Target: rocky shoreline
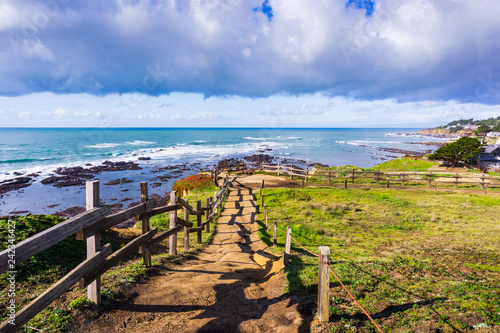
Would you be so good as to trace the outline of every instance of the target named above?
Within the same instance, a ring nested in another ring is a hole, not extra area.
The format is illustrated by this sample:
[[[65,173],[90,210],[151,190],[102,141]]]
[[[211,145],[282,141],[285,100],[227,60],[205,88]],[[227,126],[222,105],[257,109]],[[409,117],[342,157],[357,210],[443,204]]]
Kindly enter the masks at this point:
[[[113,212],[138,204],[138,198],[123,197],[125,193],[135,188],[125,186],[135,181],[148,181],[151,188],[165,189],[157,194],[151,194],[150,197],[156,200],[158,206],[164,205],[170,193],[165,186],[171,186],[174,180],[191,172],[198,172],[212,168],[208,165],[199,163],[181,163],[164,166],[148,166],[147,171],[140,172],[146,166],[130,161],[121,161],[115,162],[105,161],[98,165],[87,164],[83,166],[71,167],[61,167],[54,170],[44,178],[40,180],[41,172],[26,174],[17,171],[12,174],[17,177],[0,182],[0,200],[6,194],[10,192],[24,193],[24,189],[35,184],[41,186],[40,190],[46,192],[43,187],[49,185],[54,188],[60,190],[78,187],[72,192],[81,193],[84,189],[85,182],[95,178],[99,174],[103,175],[110,174],[105,177],[101,176],[102,183],[106,188],[117,187],[111,193],[115,193],[111,199],[106,199],[106,204],[110,205]],[[233,167],[242,162],[261,164],[262,163],[287,166],[299,168],[312,167],[319,165],[325,167],[329,166],[321,163],[314,163],[301,159],[297,159],[275,156],[264,153],[271,149],[238,158],[228,158],[216,162],[217,167],[221,169]],[[62,205],[60,210],[50,214],[63,217],[72,217],[82,212],[86,209],[81,206],[64,207]],[[376,148],[376,150],[412,156],[423,156],[421,152],[390,148]],[[58,202],[54,199],[51,204],[47,204],[43,207],[51,212],[63,202],[67,203],[66,199]],[[6,211],[9,215],[30,214],[28,209]],[[436,143],[428,143],[428,145],[439,145]],[[22,196],[16,195],[21,201]],[[148,161],[144,157],[141,161]],[[129,174],[134,171],[138,173]]]

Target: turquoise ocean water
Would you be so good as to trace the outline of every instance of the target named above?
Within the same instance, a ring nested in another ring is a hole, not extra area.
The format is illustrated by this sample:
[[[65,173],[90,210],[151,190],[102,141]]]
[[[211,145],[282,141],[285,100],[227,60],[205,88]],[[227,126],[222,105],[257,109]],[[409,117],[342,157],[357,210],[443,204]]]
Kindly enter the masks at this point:
[[[276,157],[306,160],[308,163],[317,162],[330,165],[354,165],[362,167],[369,167],[403,154],[380,149],[385,148],[425,152],[436,147],[414,143],[444,140],[416,135],[417,129],[0,129],[0,182],[14,177],[13,172],[28,174],[36,172],[40,174],[29,188],[2,195],[0,199],[0,216],[16,210],[28,210],[34,213],[49,213],[75,205],[81,205],[82,186],[58,189],[48,185],[40,185],[40,180],[49,175],[58,167],[97,165],[105,161],[134,161],[140,164],[143,170],[100,174],[96,177],[103,180],[126,177],[135,181],[130,185],[110,188],[107,194],[115,199],[124,199],[126,190],[135,192],[139,181],[154,181],[155,176],[150,171],[163,166],[185,164],[184,172],[150,191],[161,195],[170,189],[175,179],[212,166],[219,160],[232,157],[241,157],[263,152]],[[150,157],[148,161],[138,161],[138,157]],[[48,195],[54,200],[39,199]],[[59,203],[54,209],[46,207]]]

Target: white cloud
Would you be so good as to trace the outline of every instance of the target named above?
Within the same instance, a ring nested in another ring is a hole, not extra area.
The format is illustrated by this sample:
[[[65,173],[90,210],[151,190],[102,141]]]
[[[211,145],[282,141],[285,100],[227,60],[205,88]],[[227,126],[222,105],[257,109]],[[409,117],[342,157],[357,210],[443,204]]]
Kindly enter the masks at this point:
[[[58,116],[62,116],[68,114],[68,110],[64,108],[60,108],[62,107],[59,108],[54,111],[54,114]]]
[[[0,55],[0,77],[9,77],[9,84],[0,84],[0,95],[19,95],[42,91],[61,93],[89,93],[99,95],[139,91],[154,96],[172,92],[199,93],[206,95],[265,97],[283,93],[294,95],[324,92],[330,95],[371,100],[393,98],[399,101],[452,100],[468,101],[473,98],[484,104],[500,104],[500,93],[477,99],[478,78],[500,72],[498,57],[500,50],[500,3],[496,0],[473,1],[377,0],[374,15],[366,17],[364,9],[346,8],[346,1],[269,0],[274,15],[271,21],[262,13],[251,10],[262,5],[262,0],[196,0],[176,1],[118,0],[102,2],[49,1],[57,5],[50,11],[46,4],[33,0],[18,1],[6,0],[0,6],[0,32],[6,40],[13,40]],[[22,28],[26,21],[33,23],[34,29]]]

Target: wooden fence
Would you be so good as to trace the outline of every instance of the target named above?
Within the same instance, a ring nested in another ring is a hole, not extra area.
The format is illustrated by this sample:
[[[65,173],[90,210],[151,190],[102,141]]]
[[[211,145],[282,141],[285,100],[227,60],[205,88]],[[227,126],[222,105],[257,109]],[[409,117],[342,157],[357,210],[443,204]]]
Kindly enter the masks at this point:
[[[17,244],[12,248],[0,252],[0,273],[13,271],[15,266],[71,236],[75,234],[78,240],[87,240],[87,259],[58,281],[34,300],[15,314],[15,320],[9,319],[0,325],[0,332],[13,332],[21,327],[76,283],[80,282],[80,288],[88,287],[88,298],[97,304],[101,302],[101,275],[114,266],[118,265],[120,260],[138,249],[142,254],[144,263],[147,267],[151,267],[151,250],[153,246],[169,237],[169,254],[177,254],[177,233],[184,231],[184,249],[189,250],[189,234],[197,232],[197,243],[201,243],[202,231],[209,232],[211,223],[217,215],[225,196],[229,184],[228,179],[224,179],[219,191],[214,193],[214,197],[207,198],[205,207],[201,205],[201,201],[197,202],[196,209],[172,192],[169,205],[164,207],[154,208],[156,202],[148,198],[148,186],[147,182],[141,183],[141,202],[142,203],[109,216],[110,206],[100,205],[99,181],[90,181],[86,183],[86,201],[87,211],[58,224],[31,237]],[[142,223],[142,235],[136,238],[117,251],[113,253],[110,244],[101,245],[101,233],[107,229],[127,220],[133,217],[140,219]],[[170,212],[170,230],[160,233],[157,228],[150,229],[149,220],[152,216]],[[195,227],[189,220],[190,215],[196,216],[197,223]],[[177,213],[180,208],[184,210],[184,219],[178,218]]]
[[[433,187],[437,190],[440,183],[441,186],[452,185],[457,189],[459,184],[466,185],[478,186],[487,193],[488,188],[496,187],[500,187],[500,178],[491,176],[487,174],[471,174],[442,172],[416,172],[418,171],[400,172],[362,171],[353,169],[341,171],[327,170],[320,170],[313,168],[307,168],[303,169],[292,166],[276,164],[238,163],[227,169],[213,171],[216,175],[221,172],[246,171],[256,170],[264,172],[276,174],[278,176],[290,176],[291,179],[302,179],[306,183],[315,183],[323,185],[332,185],[339,184],[346,188],[351,184],[363,185],[368,183],[372,185],[381,185],[388,188],[392,186],[410,186],[415,183],[420,184],[427,184],[428,187]]]

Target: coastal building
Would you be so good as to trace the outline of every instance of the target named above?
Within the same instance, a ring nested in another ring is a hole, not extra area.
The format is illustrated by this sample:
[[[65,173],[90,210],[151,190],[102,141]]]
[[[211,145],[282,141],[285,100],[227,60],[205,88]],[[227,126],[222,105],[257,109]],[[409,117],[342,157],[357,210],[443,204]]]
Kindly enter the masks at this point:
[[[496,144],[492,145],[489,145],[485,147],[483,152],[479,155],[474,157],[474,160],[477,161],[479,167],[487,169],[500,169],[500,144]]]
[[[488,137],[500,137],[500,132],[490,132],[485,135]]]

